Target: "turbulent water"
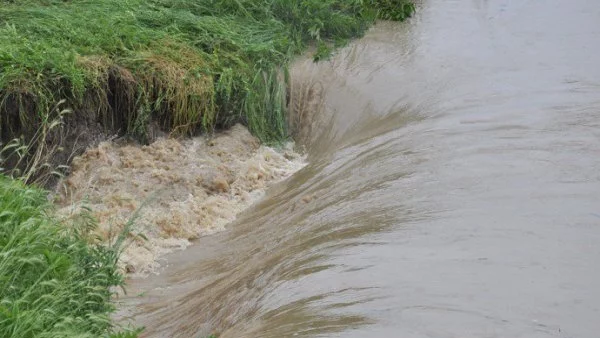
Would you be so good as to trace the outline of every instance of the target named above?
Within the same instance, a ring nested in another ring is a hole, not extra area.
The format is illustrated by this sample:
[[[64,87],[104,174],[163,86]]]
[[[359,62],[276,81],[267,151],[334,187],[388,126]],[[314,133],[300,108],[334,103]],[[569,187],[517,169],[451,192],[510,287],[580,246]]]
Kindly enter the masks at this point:
[[[310,117],[317,122],[303,132],[310,164],[269,191],[268,195],[220,234],[199,239],[194,246],[168,257],[169,265],[159,276],[132,281],[129,298],[124,299],[122,315],[146,327],[146,337],[202,337],[214,331],[224,337],[336,336],[353,337],[597,337],[600,330],[600,72],[600,2],[582,0],[514,1],[502,0],[430,1],[420,3],[418,16],[406,24],[379,24],[363,39],[342,50],[329,63],[298,65],[294,77],[305,79],[308,96],[320,96],[319,113]]]
[[[157,272],[165,254],[189,246],[190,240],[223,230],[226,224],[234,220],[237,214],[262,197],[267,186],[290,176],[304,165],[303,157],[293,151],[291,146],[277,150],[261,145],[246,128],[236,125],[229,130],[209,140],[201,137],[185,140],[163,138],[146,146],[131,144],[120,145],[114,142],[104,142],[73,160],[71,174],[59,184],[55,198],[58,205],[63,207],[58,211],[68,219],[81,220],[91,216],[100,223],[93,232],[102,242],[115,242],[126,226],[129,234],[120,258],[120,266],[130,274],[141,275]]]

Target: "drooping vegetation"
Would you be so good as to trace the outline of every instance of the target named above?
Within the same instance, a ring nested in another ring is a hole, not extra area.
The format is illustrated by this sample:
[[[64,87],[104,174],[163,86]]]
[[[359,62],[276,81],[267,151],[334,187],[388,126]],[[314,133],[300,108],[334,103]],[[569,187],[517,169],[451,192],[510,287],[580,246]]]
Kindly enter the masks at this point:
[[[142,141],[148,140],[151,126],[173,134],[191,134],[241,122],[245,124],[262,140],[270,143],[287,138],[286,109],[286,66],[292,57],[305,49],[309,44],[342,41],[361,35],[377,18],[401,20],[413,14],[414,6],[405,0],[88,0],[0,0],[0,139],[5,143],[22,136],[25,143],[39,130],[40,124],[48,122],[57,102],[64,100],[64,107],[74,112],[66,117],[65,128],[73,131],[76,124],[100,125],[105,132],[131,135]],[[51,143],[74,143],[78,136],[67,133],[64,137],[51,136]]]
[[[46,337],[99,337],[114,334],[110,319],[114,306],[111,302],[111,287],[123,286],[123,277],[117,271],[118,246],[89,245],[88,238],[91,223],[85,222],[65,226],[51,216],[52,211],[44,191],[26,186],[19,181],[0,176],[0,336],[9,338]]]

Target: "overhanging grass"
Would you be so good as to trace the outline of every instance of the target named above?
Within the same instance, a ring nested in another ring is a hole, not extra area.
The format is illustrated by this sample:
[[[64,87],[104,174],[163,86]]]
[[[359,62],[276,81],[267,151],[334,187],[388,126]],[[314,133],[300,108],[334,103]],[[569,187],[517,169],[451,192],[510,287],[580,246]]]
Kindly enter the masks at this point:
[[[89,225],[84,222],[67,227],[56,221],[50,214],[51,210],[44,191],[26,186],[19,181],[0,176],[0,336],[17,338],[38,337],[92,337],[109,336],[112,331],[110,316],[114,308],[110,300],[112,294],[109,288],[123,285],[123,277],[117,272],[116,265],[118,250],[114,247],[90,246],[86,240]]]
[[[311,41],[347,39],[361,35],[377,17],[400,20],[410,15],[414,8],[404,0],[34,0],[0,0],[0,138],[4,140],[33,133],[58,100],[66,99],[75,114],[93,112],[107,130],[131,134],[143,140],[146,136],[149,120],[158,121],[164,130],[180,134],[190,134],[202,129],[207,130],[240,122],[247,124],[253,133],[266,142],[280,141],[287,136],[285,117],[285,76],[274,76],[284,70],[291,57],[304,49]]]

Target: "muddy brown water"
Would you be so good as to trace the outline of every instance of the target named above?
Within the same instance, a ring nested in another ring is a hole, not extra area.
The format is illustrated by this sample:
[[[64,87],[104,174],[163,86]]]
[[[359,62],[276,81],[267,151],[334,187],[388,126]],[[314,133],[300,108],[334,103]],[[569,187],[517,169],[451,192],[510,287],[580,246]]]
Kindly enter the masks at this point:
[[[420,2],[418,16],[406,24],[378,24],[366,37],[340,52],[330,63],[300,65],[298,72],[320,71],[322,88],[326,88],[325,107],[307,142],[310,164],[291,178],[272,189],[264,200],[242,215],[222,233],[200,239],[192,248],[166,257],[169,265],[159,276],[133,281],[123,307],[136,324],[146,326],[146,337],[202,337],[214,331],[225,337],[343,336],[352,337],[600,337],[600,2],[583,0],[512,1],[502,0],[431,1]]]

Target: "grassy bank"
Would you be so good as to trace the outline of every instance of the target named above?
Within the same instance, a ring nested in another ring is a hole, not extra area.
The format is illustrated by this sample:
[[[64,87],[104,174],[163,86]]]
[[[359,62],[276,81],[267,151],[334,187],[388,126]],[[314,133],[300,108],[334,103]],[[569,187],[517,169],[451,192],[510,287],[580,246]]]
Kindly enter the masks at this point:
[[[377,18],[402,20],[412,14],[414,8],[404,0],[91,0],[0,0],[0,139],[5,143],[22,136],[25,144],[39,129],[40,125],[59,118],[52,114],[58,101],[65,100],[63,106],[73,111],[64,119],[66,132],[62,135],[50,134],[46,143],[73,143],[91,133],[89,129],[76,130],[78,125],[101,126],[106,133],[129,134],[142,141],[148,140],[155,129],[181,135],[207,131],[241,122],[263,141],[272,142],[284,139],[288,136],[286,120],[286,66],[290,59],[311,44],[324,45],[331,42],[342,42],[361,35]]]
[[[89,246],[87,236],[93,223],[83,221],[66,226],[54,219],[44,191],[26,186],[18,181],[0,175],[0,336],[20,338],[35,337],[109,337],[112,330],[109,314],[114,310],[110,288],[123,285],[123,277],[116,271],[117,247]]]

